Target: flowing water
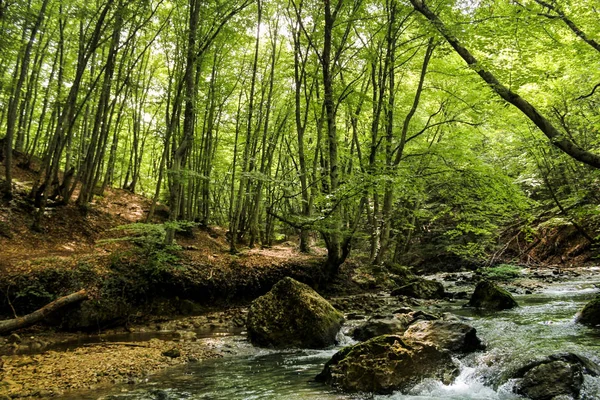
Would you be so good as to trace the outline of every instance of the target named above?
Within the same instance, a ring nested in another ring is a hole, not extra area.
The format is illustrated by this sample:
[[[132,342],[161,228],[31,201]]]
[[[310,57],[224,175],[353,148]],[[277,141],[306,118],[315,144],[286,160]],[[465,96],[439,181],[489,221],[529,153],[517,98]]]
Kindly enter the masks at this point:
[[[512,393],[511,382],[501,378],[506,374],[533,359],[559,352],[571,351],[583,355],[600,364],[600,330],[584,327],[574,322],[575,313],[598,292],[600,273],[592,279],[587,278],[554,284],[536,294],[514,296],[521,307],[514,310],[491,313],[478,313],[473,310],[462,308],[460,303],[447,303],[438,311],[448,311],[467,318],[487,345],[487,351],[472,354],[460,359],[461,372],[454,384],[448,386],[434,380],[426,380],[407,393],[397,393],[387,396],[351,395],[337,393],[326,386],[312,381],[323,365],[339,348],[324,350],[269,351],[253,348],[239,335],[219,339],[224,348],[234,348],[234,356],[179,367],[153,377],[147,383],[133,387],[119,386],[104,394],[77,395],[78,399],[128,400],[207,399],[318,399],[322,400],[337,399],[413,400],[420,399],[490,399],[507,400],[521,398]],[[586,376],[582,396],[585,400],[600,399],[600,379]]]

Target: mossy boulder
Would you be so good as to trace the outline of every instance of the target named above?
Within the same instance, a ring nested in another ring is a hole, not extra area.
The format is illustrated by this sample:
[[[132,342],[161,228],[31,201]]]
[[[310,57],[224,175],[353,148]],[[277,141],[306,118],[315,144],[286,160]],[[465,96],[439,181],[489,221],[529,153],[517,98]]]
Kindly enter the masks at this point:
[[[465,306],[491,310],[503,310],[518,307],[517,303],[509,292],[488,281],[484,280],[478,283],[469,301]]]
[[[527,372],[518,386],[516,392],[533,400],[551,400],[558,396],[568,396],[568,398],[578,398],[583,382],[583,374],[579,365],[566,363],[562,361],[555,361],[546,364],[542,364],[533,368]]]
[[[445,292],[443,284],[436,281],[419,278],[411,282],[392,291],[391,294],[394,296],[405,296],[422,299],[441,299],[445,297]]]
[[[592,326],[600,326],[600,294],[597,297],[586,304],[579,314],[577,318],[577,322],[587,325]]]
[[[511,378],[517,379],[514,389],[515,392],[533,400],[551,400],[561,398],[579,398],[581,389],[584,381],[584,373],[596,377],[600,372],[600,368],[590,360],[582,356],[572,353],[558,353],[534,361],[520,368]]]
[[[380,394],[388,394],[396,390],[407,390],[425,378],[431,378],[443,381],[446,384],[450,384],[458,374],[458,367],[453,361],[449,351],[427,343],[407,342],[399,335],[382,335],[356,345],[347,347],[335,354],[331,360],[327,362],[322,372],[316,377],[317,381],[326,383],[345,392],[370,392]]]
[[[404,333],[404,338],[411,341],[427,342],[453,352],[466,353],[485,349],[485,347],[478,336],[475,328],[465,323],[457,321],[436,320],[434,321],[418,321],[411,325]]]
[[[283,348],[323,348],[335,344],[337,334],[343,321],[343,315],[315,291],[307,285],[288,277],[281,280],[266,294],[252,301],[248,314],[247,321],[248,338],[253,344],[264,347]]]

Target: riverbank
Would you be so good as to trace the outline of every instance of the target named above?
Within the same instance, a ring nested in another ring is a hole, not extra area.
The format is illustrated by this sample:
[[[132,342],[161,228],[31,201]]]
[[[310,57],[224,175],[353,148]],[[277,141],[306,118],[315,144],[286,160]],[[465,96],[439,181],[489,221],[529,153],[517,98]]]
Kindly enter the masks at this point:
[[[39,399],[63,395],[66,391],[93,390],[120,383],[128,383],[133,384],[142,382],[149,376],[167,368],[191,362],[196,362],[221,356],[220,352],[210,340],[190,341],[181,340],[179,341],[152,339],[146,342],[106,343],[98,343],[80,347],[69,351],[49,351],[32,355],[16,355],[4,357],[4,378],[0,383],[0,397]]]

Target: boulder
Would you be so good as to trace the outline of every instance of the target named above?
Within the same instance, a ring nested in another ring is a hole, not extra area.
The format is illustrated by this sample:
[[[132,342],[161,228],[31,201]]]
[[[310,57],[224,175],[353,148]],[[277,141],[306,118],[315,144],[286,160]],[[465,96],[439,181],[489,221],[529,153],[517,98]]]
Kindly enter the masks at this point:
[[[470,299],[470,301],[464,306],[493,310],[501,310],[510,309],[518,306],[511,294],[507,291],[486,280],[483,280],[478,283],[473,294]]]
[[[405,314],[398,314],[400,315],[383,316],[379,318],[372,317],[354,329],[351,335],[353,339],[360,341],[364,341],[374,337],[389,334],[394,334],[401,335],[408,327],[412,320],[412,316]]]
[[[392,291],[390,295],[397,296],[401,296],[399,295],[423,299],[441,299],[445,297],[445,291],[442,283],[436,281],[419,278],[407,284]]]
[[[542,364],[529,370],[524,376],[518,386],[517,393],[525,396],[533,400],[552,400],[557,396],[564,395],[571,396],[578,399],[583,381],[583,376],[581,366],[560,361],[555,361],[546,364]]]
[[[586,304],[579,314],[577,318],[577,322],[587,325],[594,326],[600,326],[600,294],[597,297]]]
[[[432,344],[453,352],[467,353],[479,350],[483,350],[485,347],[477,335],[475,328],[465,323],[453,320],[449,321],[443,320],[435,320],[433,321],[418,321],[411,325],[404,333],[403,337],[407,340],[424,342]]]
[[[519,379],[514,388],[515,392],[533,400],[555,400],[559,398],[579,398],[580,391],[584,380],[583,374],[586,373],[596,377],[600,372],[600,368],[592,362],[586,358],[573,353],[561,353],[552,355],[528,364],[518,370],[513,377]]]
[[[248,314],[247,321],[248,338],[253,344],[264,347],[285,348],[323,348],[335,344],[337,335],[343,321],[343,315],[316,292],[307,285],[288,277],[281,280],[266,294],[252,301]]]
[[[369,392],[381,394],[388,394],[396,390],[405,390],[415,385],[425,378],[431,378],[443,381],[446,384],[450,384],[458,374],[458,367],[453,361],[449,351],[440,348],[427,343],[407,342],[399,335],[382,335],[356,345],[347,347],[335,354],[331,360],[327,362],[322,372],[316,377],[317,381],[326,383],[338,389],[348,392]]]

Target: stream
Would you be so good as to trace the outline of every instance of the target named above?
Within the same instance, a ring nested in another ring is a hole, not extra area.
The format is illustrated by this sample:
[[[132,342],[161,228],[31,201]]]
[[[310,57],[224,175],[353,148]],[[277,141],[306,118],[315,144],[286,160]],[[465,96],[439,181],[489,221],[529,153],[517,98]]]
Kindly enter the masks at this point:
[[[96,400],[241,399],[359,399],[394,400],[439,399],[494,399],[505,400],[522,398],[512,393],[511,381],[498,386],[503,375],[534,359],[559,352],[576,352],[600,364],[600,331],[574,323],[575,314],[599,291],[600,273],[594,271],[596,275],[587,275],[564,282],[552,283],[537,293],[513,296],[521,306],[514,310],[488,313],[462,308],[464,301],[442,303],[437,312],[449,312],[467,318],[487,345],[487,350],[468,355],[460,359],[461,373],[455,382],[448,386],[433,380],[424,380],[409,392],[383,396],[355,395],[341,394],[324,385],[311,381],[340,347],[324,350],[308,350],[278,351],[253,348],[241,334],[207,339],[219,341],[221,349],[234,355],[175,368],[151,377],[146,383],[134,386],[122,385],[110,388],[106,392],[80,393],[75,397],[62,397],[66,399]],[[581,398],[589,400],[600,399],[600,378],[593,378],[586,375]],[[341,335],[342,344],[352,343],[350,338]]]

